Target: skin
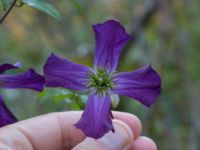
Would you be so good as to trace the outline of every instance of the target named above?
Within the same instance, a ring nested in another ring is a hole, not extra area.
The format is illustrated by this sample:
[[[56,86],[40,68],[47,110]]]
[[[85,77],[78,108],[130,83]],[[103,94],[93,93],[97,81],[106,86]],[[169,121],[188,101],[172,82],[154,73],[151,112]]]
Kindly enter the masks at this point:
[[[127,113],[119,112],[113,112],[114,118],[116,119],[113,124],[116,129],[116,133],[114,134],[110,132],[104,137],[99,140],[95,140],[90,138],[86,138],[80,129],[76,129],[73,125],[80,119],[82,112],[80,111],[71,111],[69,112],[53,113],[45,115],[40,116],[33,118],[18,122],[17,123],[0,128],[0,149],[9,150],[47,150],[54,150],[71,149],[75,146],[74,150],[79,149],[83,147],[83,149],[91,146],[96,147],[95,149],[108,149],[112,149],[111,146],[104,144],[105,138],[110,136],[111,139],[118,140],[123,144],[125,143],[129,145],[127,149],[136,150],[157,150],[155,143],[149,138],[140,136],[142,127],[140,120],[135,116],[131,114]],[[119,145],[123,147],[125,145]],[[110,140],[110,138],[107,139]]]

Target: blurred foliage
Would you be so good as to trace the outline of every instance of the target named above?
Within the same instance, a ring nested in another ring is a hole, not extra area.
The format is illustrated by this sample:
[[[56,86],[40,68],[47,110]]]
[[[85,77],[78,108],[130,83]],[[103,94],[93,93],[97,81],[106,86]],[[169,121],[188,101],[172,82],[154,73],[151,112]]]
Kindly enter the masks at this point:
[[[1,4],[4,11],[7,9],[10,3],[9,0],[1,0]]]
[[[200,0],[193,0],[189,1],[183,0],[161,0],[128,0],[124,1],[118,0],[89,0],[85,1],[75,0],[62,0],[58,1],[48,0],[51,5],[57,9],[60,14],[62,19],[61,23],[44,14],[36,9],[32,9],[28,7],[14,7],[2,24],[0,26],[0,63],[7,62],[13,63],[19,61],[24,64],[24,68],[33,67],[42,74],[42,67],[51,51],[76,62],[92,66],[93,62],[94,44],[94,38],[91,26],[93,24],[101,22],[109,18],[114,18],[120,21],[126,28],[130,34],[134,29],[137,33],[134,41],[129,42],[129,47],[124,49],[123,57],[120,59],[118,71],[129,71],[150,64],[159,72],[162,78],[163,88],[161,95],[154,106],[149,109],[137,102],[125,97],[120,97],[121,100],[119,104],[118,110],[136,114],[141,120],[143,124],[143,134],[151,137],[158,144],[158,149],[165,150],[173,149],[180,150],[196,150],[200,149],[200,121],[199,117],[200,111],[199,91],[200,87],[200,55],[199,51],[200,47],[200,23],[199,19],[200,13],[199,8],[200,4]],[[81,105],[85,103],[87,96],[83,93],[79,93],[62,89],[47,89],[43,92],[39,94],[33,91],[27,90],[1,90],[1,93],[12,110],[19,119],[23,119],[34,116],[50,112],[80,109],[79,105],[76,101],[78,100]],[[151,17],[145,20],[145,26],[137,26],[139,19],[148,9],[153,3],[157,4]],[[0,11],[0,16],[4,13],[3,8]]]

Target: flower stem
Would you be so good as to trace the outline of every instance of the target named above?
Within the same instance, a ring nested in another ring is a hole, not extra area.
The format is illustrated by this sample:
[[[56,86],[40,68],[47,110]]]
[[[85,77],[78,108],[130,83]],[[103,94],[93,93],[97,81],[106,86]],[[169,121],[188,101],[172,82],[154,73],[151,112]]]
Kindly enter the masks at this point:
[[[79,97],[75,95],[74,100],[75,98],[75,102],[76,102],[80,109],[83,109],[84,107],[82,103],[81,102]]]

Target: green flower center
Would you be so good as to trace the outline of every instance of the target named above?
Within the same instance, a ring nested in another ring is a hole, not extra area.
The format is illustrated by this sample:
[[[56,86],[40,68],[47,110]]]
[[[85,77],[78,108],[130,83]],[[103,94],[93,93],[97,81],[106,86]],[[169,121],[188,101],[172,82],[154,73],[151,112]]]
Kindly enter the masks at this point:
[[[89,87],[91,87],[94,92],[101,95],[105,94],[108,90],[113,88],[114,87],[114,83],[113,83],[111,74],[105,71],[104,69],[100,68],[99,68],[96,73],[91,72],[90,75]]]

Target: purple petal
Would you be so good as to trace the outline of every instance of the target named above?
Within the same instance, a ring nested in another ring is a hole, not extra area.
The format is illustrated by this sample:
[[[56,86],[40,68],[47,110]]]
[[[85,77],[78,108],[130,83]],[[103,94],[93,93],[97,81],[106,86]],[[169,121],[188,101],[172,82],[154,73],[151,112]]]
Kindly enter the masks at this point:
[[[6,70],[14,69],[18,68],[22,66],[21,63],[17,63],[13,65],[11,64],[6,64],[8,63],[0,65],[0,74],[4,73]]]
[[[123,26],[120,25],[120,23],[114,20],[109,20],[101,24],[99,24],[93,25],[93,29],[95,34],[95,42],[96,40],[95,47],[95,53],[94,64],[96,68],[101,67],[109,71],[113,71],[116,69],[118,62],[119,57],[121,53],[121,51],[124,46],[131,38],[131,36],[127,34]]]
[[[96,139],[100,138],[105,134],[111,130],[114,131],[111,119],[110,108],[111,103],[110,98],[109,96],[102,96],[94,95],[90,95],[88,99],[87,105],[84,112],[83,113],[81,118],[78,123],[75,124],[76,127],[80,129],[84,132],[86,136],[91,137]]]
[[[135,71],[123,73],[119,73],[116,80],[116,87],[113,91],[117,94],[125,95],[135,99],[139,101],[143,104],[149,107],[154,103],[156,99],[159,95],[161,91],[161,81],[160,77],[156,72],[156,71],[152,69],[150,65],[149,66],[139,69]]]
[[[0,127],[4,127],[3,126],[17,122],[17,121],[16,117],[12,114],[5,104],[2,97],[0,95]]]
[[[77,64],[74,63],[61,57],[59,57],[53,54],[51,54],[48,59],[44,67],[44,71],[46,83],[48,87],[62,87],[77,90],[82,90],[86,89],[86,82],[88,81],[89,77],[90,68],[86,66]]]
[[[42,91],[44,87],[45,82],[44,77],[36,73],[33,69],[30,69],[25,72],[25,73],[17,75],[0,75],[0,87],[9,88],[27,88],[32,89],[38,91]]]

